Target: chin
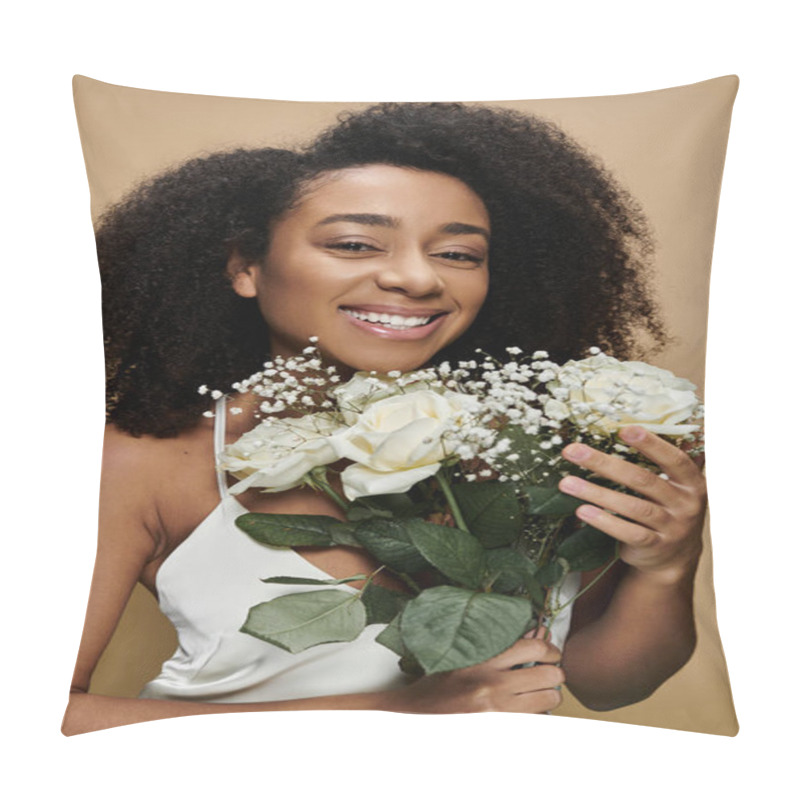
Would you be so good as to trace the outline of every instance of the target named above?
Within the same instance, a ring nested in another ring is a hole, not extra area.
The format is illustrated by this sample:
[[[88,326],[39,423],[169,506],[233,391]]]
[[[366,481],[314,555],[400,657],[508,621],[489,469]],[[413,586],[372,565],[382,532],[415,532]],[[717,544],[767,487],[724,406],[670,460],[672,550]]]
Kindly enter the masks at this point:
[[[365,360],[350,364],[337,362],[340,368],[340,372],[350,373],[359,372],[375,372],[379,374],[386,374],[392,371],[398,371],[404,373],[408,373],[425,366],[430,363],[430,359],[424,361],[414,360],[416,361],[376,359],[377,360]]]
[[[338,367],[340,371],[355,372],[364,371],[368,372],[372,371],[383,374],[396,370],[404,373],[413,371],[429,364],[435,357],[438,350],[428,353],[391,353],[383,352],[371,354],[362,350],[354,357],[341,357],[334,354],[328,354],[328,360]]]

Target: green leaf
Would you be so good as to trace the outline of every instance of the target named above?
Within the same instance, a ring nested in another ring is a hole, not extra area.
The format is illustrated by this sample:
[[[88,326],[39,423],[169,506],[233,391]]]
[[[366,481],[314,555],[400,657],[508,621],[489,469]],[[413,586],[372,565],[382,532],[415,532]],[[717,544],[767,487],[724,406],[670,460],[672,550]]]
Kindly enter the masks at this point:
[[[406,649],[401,636],[399,623],[400,619],[400,614],[392,620],[380,634],[376,637],[375,641],[391,650],[400,656],[399,665],[402,672],[417,677],[421,677],[425,675],[424,671],[412,654]]]
[[[324,643],[352,641],[359,636],[366,624],[366,609],[357,594],[334,589],[287,595],[252,607],[241,631],[275,645],[292,653],[298,653],[312,646]]]
[[[486,552],[486,570],[487,576],[491,581],[492,590],[504,594],[510,594],[526,586],[526,580],[536,574],[536,565],[528,558],[518,552],[508,548],[496,548]]]
[[[532,515],[551,516],[570,516],[584,501],[562,493],[557,487],[529,486],[525,490],[529,499],[528,513]]]
[[[374,518],[393,519],[402,519],[421,515],[420,514],[422,504],[414,502],[407,494],[393,494],[389,495],[373,495],[356,499],[351,505],[347,513],[348,520],[356,522]]]
[[[376,636],[375,641],[394,652],[399,656],[403,656],[406,652],[402,639],[400,631],[400,613],[389,622],[381,633]]]
[[[249,513],[238,516],[235,522],[238,527],[256,541],[262,544],[281,547],[304,546],[330,546],[334,543],[331,530],[335,526],[341,525],[340,521],[332,517],[315,515],[301,515]]]
[[[459,587],[441,586],[424,591],[409,602],[403,612],[400,622],[402,638],[406,646],[428,675],[475,665],[501,653],[516,642],[525,632],[531,620],[532,614],[530,603],[522,598],[490,593],[473,592]]]
[[[262,579],[263,583],[273,584],[296,585],[339,585],[353,581],[366,580],[368,576],[364,574],[358,574],[356,575],[340,579],[321,579],[305,578],[286,576],[278,576]]]
[[[476,537],[457,528],[438,525],[413,518],[407,522],[407,530],[413,543],[426,560],[446,576],[457,583],[475,590],[481,586],[485,569],[485,551]]]
[[[373,582],[368,585],[362,593],[361,598],[367,613],[367,625],[389,623],[398,615],[411,597],[401,592],[394,591],[378,585]]]
[[[427,562],[412,542],[407,529],[407,522],[375,518],[360,523],[355,530],[355,536],[364,547],[382,563],[392,569],[402,573],[410,573],[417,572],[429,566]]]
[[[355,536],[355,525],[350,523],[340,523],[331,526],[329,531],[333,543],[337,545],[357,547],[363,547]]]
[[[497,481],[452,485],[452,490],[467,526],[486,548],[500,547],[512,543],[520,532],[523,521],[519,502],[513,486]]]
[[[557,550],[557,555],[569,562],[569,571],[589,571],[602,566],[612,559],[616,553],[616,540],[604,533],[586,524],[569,536],[561,543]]]
[[[541,582],[536,574],[532,575],[526,575],[524,581],[525,590],[532,603],[533,608],[538,612],[544,610],[547,597],[547,592],[546,588]]]
[[[417,678],[424,677],[425,671],[413,655],[406,651],[401,657],[399,661],[399,666],[402,672],[406,674]]]
[[[563,582],[569,569],[569,564],[564,558],[558,558],[538,568],[535,578],[542,586],[549,587],[556,586]]]

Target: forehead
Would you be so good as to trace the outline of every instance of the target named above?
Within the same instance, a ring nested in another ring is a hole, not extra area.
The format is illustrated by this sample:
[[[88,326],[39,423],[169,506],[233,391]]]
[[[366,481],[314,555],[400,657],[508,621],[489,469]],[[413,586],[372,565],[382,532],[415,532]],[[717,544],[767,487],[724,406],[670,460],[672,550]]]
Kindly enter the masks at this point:
[[[374,164],[327,172],[313,179],[302,189],[297,202],[283,218],[312,223],[315,218],[337,213],[373,213],[395,217],[405,222],[423,221],[434,222],[467,222],[488,227],[489,215],[480,197],[463,182],[451,176],[439,173],[381,164]]]

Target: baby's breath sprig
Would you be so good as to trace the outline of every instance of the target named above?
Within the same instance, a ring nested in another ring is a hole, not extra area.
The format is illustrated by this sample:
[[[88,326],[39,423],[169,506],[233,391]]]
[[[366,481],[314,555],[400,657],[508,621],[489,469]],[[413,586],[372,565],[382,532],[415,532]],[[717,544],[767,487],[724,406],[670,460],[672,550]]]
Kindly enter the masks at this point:
[[[253,416],[259,420],[267,420],[290,416],[304,415],[314,411],[334,409],[334,403],[327,395],[329,388],[342,381],[335,367],[325,367],[317,345],[319,337],[313,336],[309,340],[311,344],[303,350],[300,355],[287,358],[279,355],[265,362],[259,370],[243,380],[233,383],[230,389],[239,394],[250,394],[261,399]],[[198,392],[216,400],[227,394],[218,389],[210,390],[206,385],[199,387]],[[229,405],[230,414],[241,414],[243,409],[234,405]],[[213,412],[207,411],[204,416],[213,416]]]

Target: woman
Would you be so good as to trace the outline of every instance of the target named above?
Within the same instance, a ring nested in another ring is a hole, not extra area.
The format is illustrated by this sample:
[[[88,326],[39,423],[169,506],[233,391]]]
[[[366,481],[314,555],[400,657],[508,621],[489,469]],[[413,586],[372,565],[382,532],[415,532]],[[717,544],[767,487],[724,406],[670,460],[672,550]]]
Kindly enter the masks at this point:
[[[215,451],[253,427],[253,410],[210,418],[198,385],[226,386],[256,371],[267,355],[293,355],[317,335],[324,358],[341,371],[413,369],[435,358],[467,356],[478,346],[495,353],[510,345],[568,358],[595,344],[620,357],[630,356],[643,333],[657,344],[666,340],[645,282],[649,247],[644,224],[628,198],[592,160],[553,125],[510,112],[448,104],[389,104],[351,115],[300,152],[277,150],[238,151],[195,161],[144,186],[103,218],[98,233],[107,341],[109,421],[104,452],[100,541],[89,609],[64,730],[73,733],[150,719],[201,713],[289,709],[369,708],[428,713],[505,710],[539,713],[556,707],[564,679],[581,701],[594,708],[610,708],[643,699],[688,660],[694,646],[692,580],[699,553],[705,494],[700,471],[681,451],[635,426],[621,435],[666,472],[668,480],[580,444],[566,447],[564,457],[637,492],[636,498],[578,479],[565,479],[561,490],[585,500],[576,515],[620,540],[622,563],[577,602],[564,651],[540,638],[525,639],[485,664],[407,683],[371,640],[335,646],[329,663],[371,665],[340,683],[326,667],[304,695],[292,683],[282,695],[269,645],[254,641],[245,647],[237,626],[208,634],[209,619],[233,602],[230,586],[241,584],[237,570],[252,554],[221,568],[216,558],[233,558],[225,487],[216,484]],[[182,593],[172,612],[180,627],[182,649],[138,700],[86,695],[89,678],[138,579],[165,603]],[[279,494],[243,496],[246,508],[273,513],[339,514],[326,498],[302,488]],[[372,562],[360,551],[339,547],[293,554],[310,568],[337,577],[372,571]],[[187,607],[184,593],[210,579],[201,570],[224,578],[207,603],[193,595]],[[313,667],[294,667],[303,681]]]

